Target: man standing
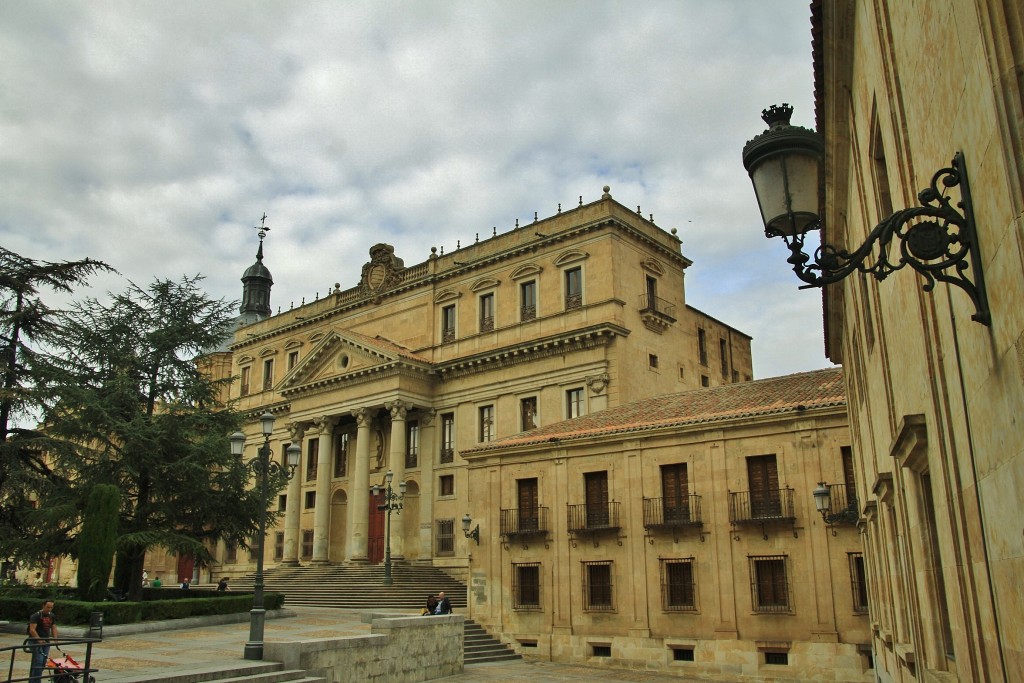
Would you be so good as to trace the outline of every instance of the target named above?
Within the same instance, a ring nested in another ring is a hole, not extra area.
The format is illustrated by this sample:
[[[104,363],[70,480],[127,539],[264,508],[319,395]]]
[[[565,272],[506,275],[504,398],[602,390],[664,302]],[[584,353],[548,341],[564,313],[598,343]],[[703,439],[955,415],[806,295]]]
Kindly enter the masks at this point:
[[[443,591],[438,594],[438,601],[435,610],[435,614],[440,615],[452,613],[452,607],[450,602]]]
[[[42,675],[47,662],[50,648],[48,641],[57,638],[56,620],[53,611],[54,603],[51,599],[43,603],[41,610],[31,615],[28,627],[28,635],[38,644],[32,647],[32,659],[29,679],[30,683],[41,683]]]
[[[180,585],[180,589],[185,590],[189,590],[190,588],[190,577],[185,577],[181,584]]]

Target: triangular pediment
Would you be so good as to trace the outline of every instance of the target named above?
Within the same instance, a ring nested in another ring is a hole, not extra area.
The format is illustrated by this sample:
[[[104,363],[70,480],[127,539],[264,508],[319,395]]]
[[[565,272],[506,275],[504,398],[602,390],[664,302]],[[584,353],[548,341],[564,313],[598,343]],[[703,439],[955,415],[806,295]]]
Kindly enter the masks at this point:
[[[374,344],[361,335],[346,335],[345,331],[333,330],[321,335],[307,355],[283,378],[278,390],[283,390],[303,385],[341,377],[348,374],[360,373],[374,367],[391,364],[399,360],[398,354],[391,350]]]

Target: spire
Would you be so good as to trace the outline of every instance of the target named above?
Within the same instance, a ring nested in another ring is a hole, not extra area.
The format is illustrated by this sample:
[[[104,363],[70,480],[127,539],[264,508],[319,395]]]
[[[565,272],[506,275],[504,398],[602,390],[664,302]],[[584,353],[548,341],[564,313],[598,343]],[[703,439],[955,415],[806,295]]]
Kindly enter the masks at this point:
[[[263,263],[263,241],[270,229],[265,223],[267,216],[264,212],[260,226],[254,226],[254,229],[258,230],[259,244],[256,256],[256,262],[245,271],[241,279],[243,286],[242,304],[239,310],[242,315],[251,315],[255,317],[253,321],[268,317],[273,313],[270,304],[270,292],[273,284],[273,280],[270,272]]]

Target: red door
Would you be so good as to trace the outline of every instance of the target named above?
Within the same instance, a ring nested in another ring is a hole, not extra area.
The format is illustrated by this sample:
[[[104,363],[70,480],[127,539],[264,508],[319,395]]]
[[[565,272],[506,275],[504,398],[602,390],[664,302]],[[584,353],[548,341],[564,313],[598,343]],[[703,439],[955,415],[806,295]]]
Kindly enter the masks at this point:
[[[384,492],[380,491],[376,496],[371,490],[369,505],[368,546],[368,561],[372,564],[377,564],[383,561],[385,548],[384,543],[385,512],[378,507],[384,503]]]
[[[177,559],[177,582],[180,584],[187,577],[190,581],[194,579],[195,560],[194,556],[188,555],[179,555]]]

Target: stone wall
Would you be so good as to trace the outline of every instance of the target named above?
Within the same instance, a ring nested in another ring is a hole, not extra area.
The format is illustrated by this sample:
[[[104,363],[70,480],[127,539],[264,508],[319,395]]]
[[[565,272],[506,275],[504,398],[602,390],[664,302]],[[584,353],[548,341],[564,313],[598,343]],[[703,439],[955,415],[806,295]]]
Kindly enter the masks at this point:
[[[329,683],[358,680],[367,682],[412,683],[454,675],[463,672],[463,615],[450,615],[425,618],[419,616],[390,618],[371,613],[363,615],[363,621],[371,623],[371,635],[280,642],[266,641],[264,648],[265,660],[280,661],[289,669],[303,669],[311,675],[324,677]]]

